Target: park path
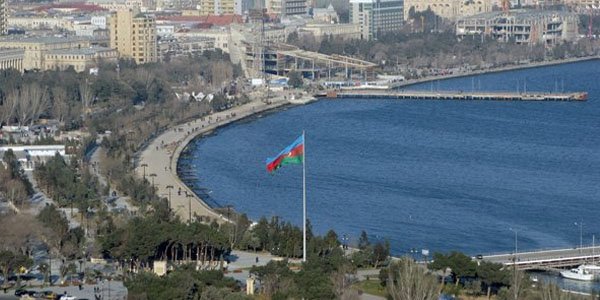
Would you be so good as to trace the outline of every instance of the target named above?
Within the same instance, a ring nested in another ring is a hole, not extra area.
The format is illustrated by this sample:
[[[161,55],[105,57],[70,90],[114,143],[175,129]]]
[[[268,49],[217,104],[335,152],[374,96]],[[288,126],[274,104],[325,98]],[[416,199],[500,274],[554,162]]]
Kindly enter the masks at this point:
[[[106,152],[104,148],[98,145],[90,157],[89,164],[91,172],[98,178],[99,184],[103,187],[109,186],[108,185],[107,179],[101,169],[102,165],[102,161],[106,155]],[[129,212],[133,212],[137,211],[137,207],[136,207],[129,202],[130,197],[122,195],[117,189],[111,188],[109,192],[109,196],[106,197],[103,202],[106,204],[109,209],[113,208],[110,203],[114,203],[114,208],[119,209],[123,209]],[[100,143],[98,140],[97,142],[99,145]],[[111,196],[114,194],[116,196]]]

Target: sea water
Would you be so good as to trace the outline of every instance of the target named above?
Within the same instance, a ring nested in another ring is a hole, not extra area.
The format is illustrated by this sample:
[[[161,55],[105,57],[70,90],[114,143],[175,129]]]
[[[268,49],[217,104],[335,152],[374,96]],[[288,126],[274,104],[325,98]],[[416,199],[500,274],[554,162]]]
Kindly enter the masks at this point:
[[[355,100],[321,100],[312,104],[261,115],[220,129],[213,136],[193,141],[180,162],[180,168],[186,174],[188,183],[212,205],[223,206],[229,205],[253,218],[279,216],[298,225],[302,224],[302,166],[285,166],[272,175],[266,172],[265,159],[276,154],[306,130],[306,165],[308,217],[315,232],[322,234],[331,229],[349,238],[350,244],[356,243],[361,231],[365,230],[372,241],[389,239],[393,254],[400,255],[428,249],[432,252],[458,250],[471,255],[513,251],[516,230],[519,251],[579,246],[581,228],[574,223],[583,222],[583,244],[591,244],[592,234],[600,235],[600,60],[497,73],[432,82],[405,88],[426,90],[538,91],[589,91],[588,102],[418,101],[361,99]]]

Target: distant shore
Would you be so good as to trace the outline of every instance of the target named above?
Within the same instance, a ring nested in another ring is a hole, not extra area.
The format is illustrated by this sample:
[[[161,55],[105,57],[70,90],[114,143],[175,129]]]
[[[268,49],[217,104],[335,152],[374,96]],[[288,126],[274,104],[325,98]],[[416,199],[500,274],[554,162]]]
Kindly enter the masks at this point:
[[[396,84],[392,87],[397,88],[402,88],[418,84],[435,81],[456,78],[465,77],[510,71],[524,69],[538,68],[543,67],[565,64],[588,61],[596,60],[600,59],[600,56],[594,55],[595,56],[590,56],[553,60],[511,65],[501,67],[479,70],[475,70],[453,74],[433,76],[428,76],[423,78],[407,80]]]

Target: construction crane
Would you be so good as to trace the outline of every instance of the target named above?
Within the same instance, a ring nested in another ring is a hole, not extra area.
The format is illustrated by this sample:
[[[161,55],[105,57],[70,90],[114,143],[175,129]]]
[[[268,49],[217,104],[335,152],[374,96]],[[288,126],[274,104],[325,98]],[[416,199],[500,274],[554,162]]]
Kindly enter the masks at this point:
[[[508,14],[510,9],[510,0],[502,0],[502,9],[504,13],[504,14]]]

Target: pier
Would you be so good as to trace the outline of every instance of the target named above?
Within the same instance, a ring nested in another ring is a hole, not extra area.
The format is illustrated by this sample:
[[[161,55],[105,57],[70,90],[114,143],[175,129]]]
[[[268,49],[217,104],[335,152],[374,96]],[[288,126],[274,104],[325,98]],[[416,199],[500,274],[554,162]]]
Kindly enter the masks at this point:
[[[587,92],[557,93],[533,92],[525,92],[521,93],[513,92],[497,92],[475,91],[471,92],[463,91],[405,91],[378,89],[351,89],[347,90],[330,91],[316,95],[318,97],[331,99],[354,98],[360,98],[400,100],[447,100],[470,101],[586,101],[588,96]]]
[[[549,250],[531,251],[514,254],[514,253],[483,256],[476,257],[476,259],[495,263],[500,263],[507,266],[511,266],[515,265],[515,256],[517,269],[526,270],[550,270],[558,268],[565,268],[578,266],[585,263],[590,264],[593,262],[600,262],[600,246],[593,247],[589,247]]]

